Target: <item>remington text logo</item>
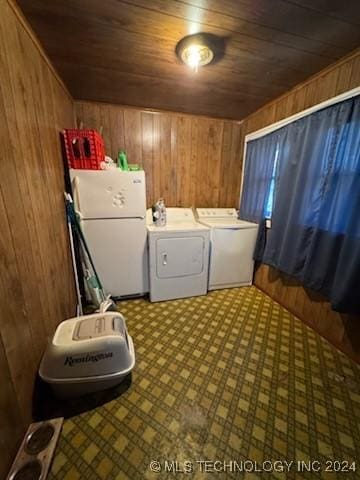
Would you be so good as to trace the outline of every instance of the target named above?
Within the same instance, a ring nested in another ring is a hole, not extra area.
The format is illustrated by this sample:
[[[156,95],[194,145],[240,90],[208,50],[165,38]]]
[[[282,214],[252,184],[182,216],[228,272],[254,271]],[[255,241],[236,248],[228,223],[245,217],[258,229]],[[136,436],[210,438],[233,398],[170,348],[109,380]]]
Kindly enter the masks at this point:
[[[111,352],[103,352],[105,353],[93,354],[87,354],[83,356],[67,356],[64,363],[65,366],[71,366],[69,367],[83,363],[92,363],[107,359],[113,357],[113,353]]]

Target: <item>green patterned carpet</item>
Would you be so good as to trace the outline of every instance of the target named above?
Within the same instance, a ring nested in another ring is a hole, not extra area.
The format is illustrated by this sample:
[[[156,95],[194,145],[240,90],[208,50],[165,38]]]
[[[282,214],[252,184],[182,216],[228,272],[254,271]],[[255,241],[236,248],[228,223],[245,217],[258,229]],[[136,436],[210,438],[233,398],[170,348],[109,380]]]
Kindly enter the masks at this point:
[[[223,478],[360,478],[360,471],[352,472],[353,461],[360,461],[360,368],[287,311],[253,286],[211,292],[207,296],[152,304],[143,299],[121,302],[119,306],[127,321],[129,332],[135,343],[137,362],[129,389],[118,398],[65,421],[50,475],[51,479],[108,479]],[[302,462],[312,461],[310,473],[305,471]],[[280,471],[287,468],[283,460],[293,461],[287,473]],[[327,473],[326,469],[340,469],[343,473]],[[152,467],[161,471],[152,473],[149,465],[153,461]],[[186,475],[178,470],[190,471]]]

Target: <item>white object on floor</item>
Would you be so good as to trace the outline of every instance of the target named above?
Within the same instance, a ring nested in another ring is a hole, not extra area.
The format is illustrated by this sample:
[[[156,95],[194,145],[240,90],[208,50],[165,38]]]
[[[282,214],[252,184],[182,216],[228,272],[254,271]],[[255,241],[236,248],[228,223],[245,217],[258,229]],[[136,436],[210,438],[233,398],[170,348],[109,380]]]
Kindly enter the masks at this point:
[[[147,211],[147,223],[149,243],[149,262],[150,296],[152,302],[207,294],[208,265],[209,261],[209,238],[210,230],[196,221],[191,208],[167,208],[167,226],[154,226],[151,209]]]
[[[124,317],[118,312],[105,312],[73,318],[62,322],[57,328],[53,338],[49,344],[42,359],[39,370],[39,374],[42,380],[50,384],[56,394],[63,397],[80,395],[106,389],[118,384],[131,372],[135,364],[135,353],[132,339],[128,334]]]
[[[97,271],[105,291],[115,297],[139,296],[149,292],[147,248],[145,176],[143,171],[128,172],[117,169],[99,171],[95,170],[75,170],[70,170],[75,206],[80,215],[82,229]]]
[[[210,238],[211,248],[208,289],[211,290],[248,285],[252,285],[254,264],[253,256],[258,230],[258,225],[250,222],[238,219],[236,210],[232,208],[197,208],[197,213],[198,221],[211,228]]]

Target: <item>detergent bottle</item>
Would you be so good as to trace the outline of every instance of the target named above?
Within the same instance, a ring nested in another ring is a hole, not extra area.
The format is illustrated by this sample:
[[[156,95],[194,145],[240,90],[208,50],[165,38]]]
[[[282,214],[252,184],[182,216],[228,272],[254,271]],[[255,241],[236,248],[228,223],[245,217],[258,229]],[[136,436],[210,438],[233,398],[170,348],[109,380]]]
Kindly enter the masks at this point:
[[[120,150],[118,154],[117,163],[118,168],[119,168],[124,171],[129,171],[129,167],[128,165],[126,152],[122,150]]]

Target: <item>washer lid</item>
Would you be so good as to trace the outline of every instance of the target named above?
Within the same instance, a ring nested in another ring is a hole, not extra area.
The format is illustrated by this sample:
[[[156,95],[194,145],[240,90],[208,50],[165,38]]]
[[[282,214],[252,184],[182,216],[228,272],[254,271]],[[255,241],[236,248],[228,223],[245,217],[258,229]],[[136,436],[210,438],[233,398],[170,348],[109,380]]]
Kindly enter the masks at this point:
[[[212,228],[235,229],[241,229],[258,228],[258,224],[242,220],[229,220],[222,218],[207,218],[200,220],[203,224]]]

